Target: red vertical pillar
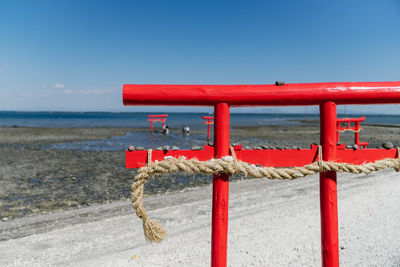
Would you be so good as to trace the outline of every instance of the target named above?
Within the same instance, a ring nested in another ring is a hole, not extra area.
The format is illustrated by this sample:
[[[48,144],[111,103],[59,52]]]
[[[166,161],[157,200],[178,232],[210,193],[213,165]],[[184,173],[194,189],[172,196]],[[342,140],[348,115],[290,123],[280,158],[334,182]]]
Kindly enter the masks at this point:
[[[340,136],[340,132],[338,131],[336,131],[336,135],[337,139],[336,137],[336,142],[339,143]],[[336,130],[338,130],[339,129],[340,123],[336,123],[336,127],[337,125]]]
[[[150,131],[152,131],[153,127],[153,121],[154,120],[150,119]]]
[[[210,140],[210,127],[211,123],[210,125],[210,120],[208,120],[207,127],[207,140]]]
[[[212,232],[211,255],[211,267],[225,267],[227,264],[227,248],[228,214],[229,181],[229,175],[225,174],[213,174],[213,190],[212,213]],[[215,105],[214,139],[214,158],[220,158],[229,154],[230,138],[230,133],[229,124],[230,118],[229,105],[225,103],[222,103]]]
[[[336,177],[336,172],[331,171],[329,172],[320,173],[320,199],[321,221],[321,235],[322,257],[322,267],[335,267],[339,266],[338,232],[337,190]],[[332,102],[326,102],[320,105],[320,143],[321,141],[323,155],[322,156],[324,161],[332,161],[336,159],[336,104]]]
[[[355,135],[355,144],[359,145],[359,136],[360,124],[359,126],[360,122],[358,121],[354,122],[356,123],[355,132],[356,130]]]

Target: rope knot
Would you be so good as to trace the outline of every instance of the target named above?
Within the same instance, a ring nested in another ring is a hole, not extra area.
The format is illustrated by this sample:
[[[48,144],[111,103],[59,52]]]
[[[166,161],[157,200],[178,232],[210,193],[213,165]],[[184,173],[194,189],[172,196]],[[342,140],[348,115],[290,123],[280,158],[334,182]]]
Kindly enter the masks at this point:
[[[322,145],[318,145],[318,161],[317,161],[320,173],[321,172],[325,172],[326,170],[325,166],[324,168],[324,163],[322,153]]]

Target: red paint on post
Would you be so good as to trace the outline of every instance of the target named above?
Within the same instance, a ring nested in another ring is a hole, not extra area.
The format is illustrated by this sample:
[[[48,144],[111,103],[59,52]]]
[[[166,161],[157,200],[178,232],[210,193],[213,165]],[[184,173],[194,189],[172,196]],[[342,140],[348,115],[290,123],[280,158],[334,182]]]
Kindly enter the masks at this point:
[[[213,174],[213,190],[212,213],[212,229],[211,252],[211,267],[223,267],[227,266],[227,245],[228,223],[228,210],[229,188],[229,175],[225,174]],[[229,155],[230,139],[230,133],[229,124],[230,118],[229,105],[225,103],[215,104],[214,144],[214,158],[220,158]]]
[[[328,172],[320,173],[320,199],[321,221],[321,227],[322,267],[339,267],[338,229],[337,193],[336,172],[330,171]],[[336,160],[336,154],[337,150],[336,146],[336,104],[333,102],[327,102],[320,105],[320,140],[322,147],[322,156],[324,161],[332,161]]]

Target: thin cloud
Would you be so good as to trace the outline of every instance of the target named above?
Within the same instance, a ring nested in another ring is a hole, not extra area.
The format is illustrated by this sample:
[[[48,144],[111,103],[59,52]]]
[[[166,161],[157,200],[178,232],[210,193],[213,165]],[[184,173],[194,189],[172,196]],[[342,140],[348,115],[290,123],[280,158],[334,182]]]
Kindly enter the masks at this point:
[[[111,89],[81,89],[77,90],[67,89],[62,92],[65,94],[69,94],[86,95],[98,95],[111,94],[115,92],[117,90]]]
[[[57,88],[61,89],[65,87],[65,85],[61,83],[56,83],[53,87],[53,88]]]
[[[89,95],[93,94],[97,95],[106,94],[110,94],[114,92],[116,90],[108,89],[82,89],[78,91],[81,94]]]

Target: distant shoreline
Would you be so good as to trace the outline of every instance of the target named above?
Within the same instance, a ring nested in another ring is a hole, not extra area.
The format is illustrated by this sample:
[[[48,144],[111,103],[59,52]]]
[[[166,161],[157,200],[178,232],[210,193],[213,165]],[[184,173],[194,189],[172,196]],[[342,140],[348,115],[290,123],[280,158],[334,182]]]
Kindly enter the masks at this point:
[[[400,124],[388,124],[368,123],[362,122],[361,125],[368,126],[383,127],[396,128],[400,128]],[[290,119],[287,121],[292,121],[304,123],[311,124],[318,123],[319,125],[319,119]]]

